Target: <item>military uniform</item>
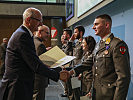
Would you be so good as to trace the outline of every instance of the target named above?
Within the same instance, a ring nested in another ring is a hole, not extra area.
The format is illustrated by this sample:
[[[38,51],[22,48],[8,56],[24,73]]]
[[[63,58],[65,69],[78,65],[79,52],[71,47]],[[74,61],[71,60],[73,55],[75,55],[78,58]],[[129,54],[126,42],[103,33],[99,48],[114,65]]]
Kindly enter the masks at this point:
[[[83,53],[82,46],[81,47],[82,41],[78,41],[75,43],[70,41],[69,43],[68,41],[68,49],[72,49],[73,51],[73,56],[77,57],[72,61],[72,62],[71,66],[74,67],[76,65],[81,63],[81,61]],[[69,97],[70,100],[80,100],[80,87],[78,88],[72,89],[71,92],[72,90],[72,95],[70,96]]]
[[[74,50],[70,47],[72,47],[72,42],[69,43],[67,40],[67,44],[63,44],[62,47],[62,51],[67,55],[72,56],[73,51],[71,50]],[[70,77],[66,83],[64,83],[65,92],[64,90],[65,93],[63,94],[69,96],[72,94],[71,79]],[[65,65],[63,66],[70,66],[71,64],[71,62]]]
[[[91,69],[83,72],[82,71],[81,82],[81,87],[82,95],[84,96],[88,93],[90,92],[92,84],[92,70]],[[91,54],[91,52],[87,51],[88,52],[84,52],[83,57],[82,56],[81,62],[86,62],[87,58],[89,58]]]
[[[81,63],[81,61],[83,54],[82,45],[81,47],[82,41],[77,41],[73,46],[73,56],[75,56],[76,57],[73,64],[76,65]]]
[[[79,65],[74,69],[76,74],[78,74],[83,71],[91,68],[92,64],[93,66],[93,87],[93,100],[126,100],[126,98],[130,81],[130,61],[129,56],[128,47],[125,42],[113,36],[115,35],[111,34],[106,39],[106,40],[102,42],[97,44],[91,57],[87,59],[87,62],[83,62],[82,65]],[[84,68],[82,67],[83,65],[84,67]]]
[[[71,47],[67,47],[71,44],[67,45],[69,44],[63,44],[62,47],[62,51],[67,55],[73,56],[71,55],[73,55],[72,52],[73,52]],[[67,41],[67,43],[68,43],[68,42]]]

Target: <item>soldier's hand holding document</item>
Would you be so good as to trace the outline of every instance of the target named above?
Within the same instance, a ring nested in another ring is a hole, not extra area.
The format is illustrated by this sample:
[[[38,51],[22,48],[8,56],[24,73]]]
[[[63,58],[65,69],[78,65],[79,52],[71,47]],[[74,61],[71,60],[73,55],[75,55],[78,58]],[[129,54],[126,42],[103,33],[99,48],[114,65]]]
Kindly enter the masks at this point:
[[[39,56],[40,60],[45,64],[49,66],[51,67],[49,68],[55,68],[66,64],[76,58],[77,57],[72,56],[68,56],[57,46],[54,47],[48,51]]]

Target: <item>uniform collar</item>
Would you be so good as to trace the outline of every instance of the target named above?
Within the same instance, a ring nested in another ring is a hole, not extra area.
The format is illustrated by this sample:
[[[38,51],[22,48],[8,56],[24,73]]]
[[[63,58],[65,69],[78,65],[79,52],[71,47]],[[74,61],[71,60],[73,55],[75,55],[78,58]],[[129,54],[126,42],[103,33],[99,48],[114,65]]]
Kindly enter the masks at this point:
[[[101,40],[106,41],[106,39],[110,37],[111,33],[109,33],[109,34],[105,36],[105,37]]]

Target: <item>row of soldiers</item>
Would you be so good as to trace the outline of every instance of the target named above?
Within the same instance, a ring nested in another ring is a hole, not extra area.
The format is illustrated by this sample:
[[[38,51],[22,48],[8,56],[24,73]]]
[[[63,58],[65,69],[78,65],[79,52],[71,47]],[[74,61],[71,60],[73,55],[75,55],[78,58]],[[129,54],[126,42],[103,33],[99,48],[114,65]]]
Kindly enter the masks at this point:
[[[70,84],[69,79],[71,82],[72,78],[70,77],[76,76],[80,77],[82,72],[82,83],[81,88],[82,89],[78,88],[73,89],[69,92],[68,90],[67,94],[70,100],[80,100],[80,96],[84,96],[84,95],[88,96],[92,98],[92,100],[126,100],[126,98],[128,91],[131,76],[130,73],[130,60],[128,48],[127,44],[122,40],[116,37],[115,38],[112,32],[111,34],[112,21],[111,17],[107,14],[103,14],[96,17],[93,24],[93,27],[92,27],[95,31],[95,35],[100,36],[101,40],[95,45],[95,40],[88,37],[90,37],[90,36],[83,38],[84,33],[85,31],[83,26],[78,26],[74,28],[74,33],[65,45],[67,46],[63,46],[64,51],[70,51],[73,56],[76,56],[76,59],[71,63],[72,68],[69,72],[65,70],[61,72],[64,76],[62,79],[65,83],[66,82],[66,87],[67,83]],[[84,50],[84,42],[86,42],[87,47],[89,47],[88,49]],[[65,88],[69,90],[70,86]],[[77,40],[78,41],[74,42],[73,42],[76,38]],[[66,36],[62,36],[62,38],[64,37]],[[90,95],[92,92],[92,96]]]
[[[68,28],[63,30],[63,33],[61,37],[61,41],[63,45],[62,46],[62,50],[68,55],[77,57],[72,61],[71,63],[70,61],[69,67],[74,67],[74,66],[79,64],[81,63],[89,57],[93,51],[96,43],[95,39],[91,36],[83,37],[83,36],[85,32],[85,30],[83,26],[79,25],[74,28],[74,32],[72,35],[72,30],[68,29]],[[67,97],[71,100],[80,100],[80,96],[84,96],[86,95],[90,96],[90,92],[92,80],[92,77],[90,76],[92,72],[90,71],[85,71],[81,73],[77,76],[80,81],[81,79],[81,87],[73,88],[72,87],[71,83],[71,79],[75,77],[76,76],[71,76],[67,81],[64,86],[65,86],[65,89],[64,94],[61,94],[62,97]],[[87,78],[88,77],[90,78]]]

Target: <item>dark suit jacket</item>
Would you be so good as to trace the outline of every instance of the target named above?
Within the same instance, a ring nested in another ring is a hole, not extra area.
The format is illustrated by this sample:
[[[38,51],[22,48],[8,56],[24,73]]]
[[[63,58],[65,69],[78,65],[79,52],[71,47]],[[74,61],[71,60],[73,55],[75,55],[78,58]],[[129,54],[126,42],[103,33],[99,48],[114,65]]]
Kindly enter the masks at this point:
[[[32,100],[33,91],[34,79],[34,74],[37,73],[47,77],[55,81],[58,81],[59,77],[59,73],[52,69],[50,69],[45,65],[41,62],[36,54],[35,48],[34,44],[33,39],[28,31],[24,26],[20,26],[13,34],[10,39],[8,43],[6,55],[5,66],[6,71],[5,72],[3,77],[2,84],[0,87],[0,100]]]

